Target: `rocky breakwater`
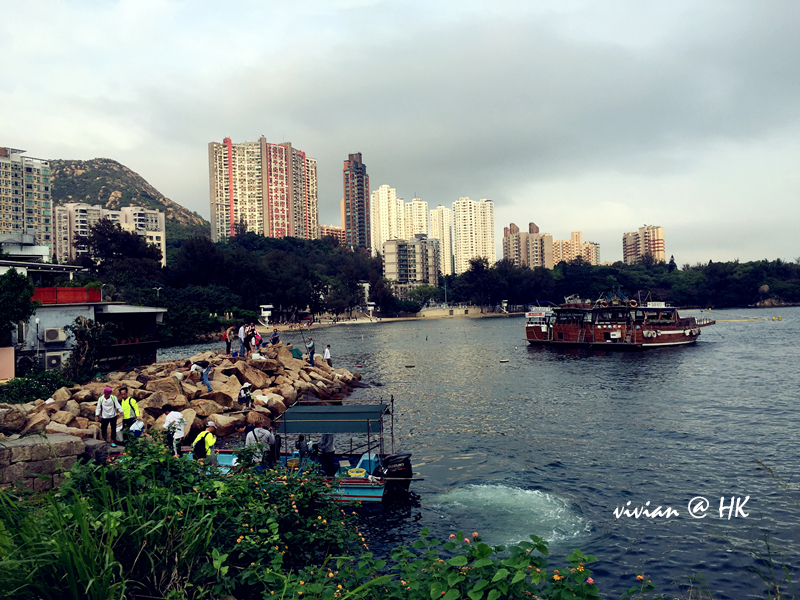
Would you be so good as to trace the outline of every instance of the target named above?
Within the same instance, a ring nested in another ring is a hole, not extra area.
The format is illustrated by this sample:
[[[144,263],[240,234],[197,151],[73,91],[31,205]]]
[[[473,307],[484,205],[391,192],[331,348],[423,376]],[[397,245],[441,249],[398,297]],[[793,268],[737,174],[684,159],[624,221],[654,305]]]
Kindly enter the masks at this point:
[[[94,421],[96,403],[106,386],[110,386],[116,396],[121,387],[126,386],[139,405],[146,428],[162,428],[165,417],[163,406],[169,404],[183,415],[188,426],[185,440],[188,444],[204,427],[206,421],[213,420],[217,426],[217,436],[231,435],[239,423],[268,426],[295,402],[339,402],[356,387],[362,387],[359,374],[343,369],[332,369],[320,358],[312,368],[306,360],[295,359],[287,348],[278,346],[263,350],[261,359],[228,358],[219,351],[201,353],[188,359],[158,363],[128,372],[109,373],[106,382],[94,381],[84,385],[58,389],[49,400],[38,399],[34,402],[22,405],[0,405],[0,432],[5,434],[56,433],[72,435],[83,439],[99,437],[99,424]],[[200,360],[208,360],[212,367],[210,378],[212,390],[208,391],[203,383],[190,381],[181,370]],[[255,407],[246,413],[237,398],[244,383],[250,383]]]

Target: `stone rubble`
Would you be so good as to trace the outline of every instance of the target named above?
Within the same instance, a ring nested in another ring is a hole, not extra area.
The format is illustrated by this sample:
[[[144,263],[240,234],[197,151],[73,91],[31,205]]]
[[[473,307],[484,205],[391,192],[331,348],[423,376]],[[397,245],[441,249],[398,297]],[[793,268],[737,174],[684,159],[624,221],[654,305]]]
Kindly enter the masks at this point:
[[[163,405],[170,404],[183,415],[188,425],[185,440],[188,444],[205,426],[206,421],[213,420],[217,426],[217,435],[223,437],[233,433],[238,423],[268,426],[294,403],[334,403],[340,401],[356,387],[366,387],[360,381],[361,375],[342,368],[332,370],[319,355],[315,355],[315,367],[306,361],[294,358],[284,345],[262,349],[262,359],[227,358],[221,351],[204,352],[186,359],[157,363],[127,372],[115,372],[107,375],[107,382],[93,381],[81,386],[59,388],[52,396],[52,401],[39,399],[32,403],[21,405],[0,404],[0,434],[66,434],[86,440],[98,438],[100,425],[94,420],[96,404],[106,386],[111,387],[115,396],[121,386],[127,386],[131,395],[137,400],[147,430],[163,427],[164,416]],[[190,382],[185,374],[178,371],[200,360],[208,360],[213,368],[210,374],[211,391],[200,381]],[[239,391],[244,383],[250,383],[255,407],[246,413],[238,400]]]

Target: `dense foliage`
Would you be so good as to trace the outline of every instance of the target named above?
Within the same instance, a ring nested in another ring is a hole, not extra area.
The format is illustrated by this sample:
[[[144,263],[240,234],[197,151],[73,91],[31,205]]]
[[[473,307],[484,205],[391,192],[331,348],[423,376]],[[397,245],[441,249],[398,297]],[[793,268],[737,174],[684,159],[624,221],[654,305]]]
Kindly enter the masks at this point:
[[[657,262],[630,266],[619,263],[609,266],[594,266],[579,260],[571,263],[561,263],[552,270],[541,268],[531,269],[516,267],[508,261],[501,261],[490,267],[484,259],[474,259],[470,270],[458,277],[447,277],[448,297],[449,302],[470,302],[483,305],[495,305],[506,299],[513,305],[552,302],[560,305],[566,296],[577,294],[584,298],[596,299],[605,289],[622,288],[632,291],[647,290],[652,292],[652,299],[667,301],[677,306],[728,307],[753,305],[768,299],[790,303],[800,303],[800,262],[769,261],[714,263],[700,264],[677,269],[674,264]]]
[[[567,559],[566,567],[548,570],[547,544],[538,537],[511,547],[485,545],[477,532],[466,537],[460,532],[444,542],[430,537],[426,528],[412,547],[398,548],[384,559],[374,556],[359,533],[354,516],[329,499],[329,484],[313,473],[291,473],[281,468],[261,472],[252,466],[226,474],[197,462],[174,458],[160,436],[129,442],[126,453],[109,466],[79,465],[71,469],[61,490],[38,498],[10,488],[0,491],[0,597],[22,599],[221,598],[307,598],[337,600],[372,598],[427,600],[433,598],[483,600],[545,598],[596,599],[601,597],[587,565],[595,559],[576,550]]]
[[[15,377],[0,387],[0,403],[21,404],[33,401],[38,398],[45,399],[49,397],[60,388],[71,384],[57,371],[50,371],[34,370],[23,376]]]
[[[11,334],[18,322],[26,322],[34,313],[38,303],[31,300],[34,292],[34,287],[28,278],[12,268],[0,276],[0,347],[10,346],[12,342]]]

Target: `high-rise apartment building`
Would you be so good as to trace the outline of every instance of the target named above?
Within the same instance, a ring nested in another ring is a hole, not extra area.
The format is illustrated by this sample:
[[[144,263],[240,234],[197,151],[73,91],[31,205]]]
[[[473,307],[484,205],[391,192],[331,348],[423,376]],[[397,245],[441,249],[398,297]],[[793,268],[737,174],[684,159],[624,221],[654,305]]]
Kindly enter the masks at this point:
[[[422,283],[426,283],[433,286],[438,286],[439,260],[439,239],[428,239],[425,234],[417,234],[408,240],[402,239],[392,239],[384,242],[382,248],[384,259],[384,276],[392,283],[393,290],[398,297],[404,298],[407,291]]]
[[[395,189],[385,184],[372,192],[370,205],[371,211],[371,244],[373,256],[382,250],[384,242],[393,239],[406,239],[405,215],[403,199],[397,197]]]
[[[664,231],[662,227],[658,226],[646,226],[639,228],[637,232],[624,233],[622,241],[623,243],[623,259],[625,263],[630,265],[639,263],[648,253],[656,262],[665,262],[665,252]]]
[[[503,247],[503,258],[509,260],[515,265],[529,268],[544,267],[550,269],[554,269],[553,246],[553,240],[551,235],[547,233],[540,233],[538,226],[534,223],[529,223],[528,232],[521,232],[515,224],[511,223],[509,227],[504,228]]]
[[[339,226],[329,225],[319,224],[319,237],[320,239],[328,236],[336,238],[339,241],[340,245],[344,245],[346,241],[346,236],[344,228]]]
[[[79,256],[85,253],[85,249],[75,248],[74,243],[79,237],[88,235],[90,228],[103,218],[120,225],[121,229],[143,236],[149,244],[158,247],[162,254],[161,262],[162,266],[166,265],[165,214],[161,211],[132,206],[123,207],[119,210],[109,210],[102,207],[83,203],[68,203],[55,208],[55,241],[54,254],[57,261],[63,263],[73,261]]]
[[[346,232],[346,245],[354,249],[369,249],[371,242],[371,230],[370,189],[366,166],[363,162],[361,153],[349,154],[348,160],[344,161],[343,176],[342,225]]]
[[[428,219],[429,215],[428,210],[428,203],[419,198],[415,198],[405,205],[405,238],[410,239],[417,234],[429,235],[429,230]]]
[[[245,142],[234,144],[228,137],[221,142],[209,142],[209,171],[212,239],[216,241],[234,235],[238,226],[267,237],[281,237],[290,236],[314,240],[318,234],[317,161],[288,143],[274,144],[261,137],[258,142]]]
[[[461,274],[469,269],[469,261],[474,258],[481,257],[487,259],[491,266],[496,262],[496,252],[494,234],[494,225],[493,204],[490,200],[484,199],[474,201],[467,197],[463,197],[453,203],[452,215],[453,219],[454,269],[456,274]]]
[[[52,257],[53,233],[50,165],[48,161],[24,156],[25,151],[6,147],[0,147],[0,234],[24,234],[33,233],[36,245],[49,247]]]
[[[436,208],[430,211],[430,238],[439,240],[440,248],[440,264],[439,268],[442,275],[453,275],[453,262],[452,221],[452,210],[442,205],[438,205]]]
[[[595,265],[599,265],[599,244],[592,242],[583,242],[581,232],[572,232],[569,240],[557,240],[553,241],[553,256],[554,264],[558,264],[563,261],[570,262],[578,258],[582,259],[590,264]]]

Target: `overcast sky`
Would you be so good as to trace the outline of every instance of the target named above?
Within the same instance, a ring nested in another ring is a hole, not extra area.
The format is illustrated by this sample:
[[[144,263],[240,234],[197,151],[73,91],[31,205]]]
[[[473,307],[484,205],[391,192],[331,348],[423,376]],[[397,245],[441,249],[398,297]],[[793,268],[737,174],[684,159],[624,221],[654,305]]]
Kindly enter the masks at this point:
[[[726,260],[793,259],[800,255],[800,1],[709,2],[597,2],[341,1],[165,2],[148,0],[63,2],[25,0],[0,4],[0,145],[23,148],[33,157],[74,159],[113,158],[135,170],[169,198],[209,218],[207,144],[221,139],[287,141],[318,160],[320,222],[339,225],[343,162],[352,152],[362,152],[373,189],[388,183],[407,201],[419,196],[433,208],[464,196],[493,200],[499,259],[503,227],[514,221],[524,231],[531,220],[558,239],[568,239],[571,231],[582,231],[584,239],[601,243],[601,261],[622,260],[621,235],[648,223],[665,227],[666,250],[679,264]]]

